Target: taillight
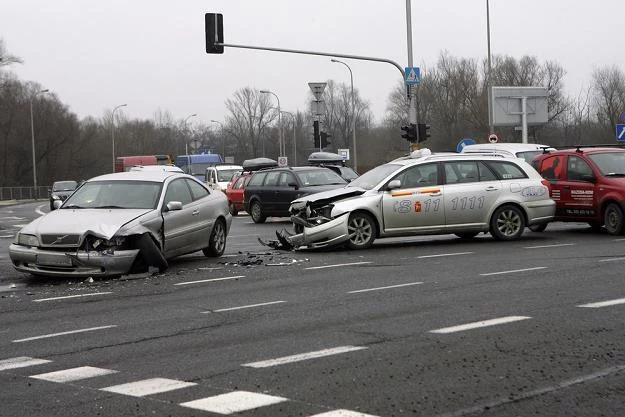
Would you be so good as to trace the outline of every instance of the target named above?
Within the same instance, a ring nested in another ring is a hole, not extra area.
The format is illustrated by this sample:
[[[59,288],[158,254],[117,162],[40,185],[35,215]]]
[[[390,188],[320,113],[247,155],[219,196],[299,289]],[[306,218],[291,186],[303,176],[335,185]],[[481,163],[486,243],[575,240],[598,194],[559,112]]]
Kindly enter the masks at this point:
[[[544,179],[542,179],[541,182],[543,185],[547,187],[549,194],[550,196],[551,194],[551,184],[548,180]]]

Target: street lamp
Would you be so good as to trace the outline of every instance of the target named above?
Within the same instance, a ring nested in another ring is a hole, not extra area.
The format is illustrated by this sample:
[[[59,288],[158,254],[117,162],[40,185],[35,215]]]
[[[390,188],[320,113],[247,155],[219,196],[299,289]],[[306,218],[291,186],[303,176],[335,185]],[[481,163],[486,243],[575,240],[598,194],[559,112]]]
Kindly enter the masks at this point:
[[[112,156],[113,172],[115,172],[115,160],[116,162],[115,153],[115,113],[119,108],[127,106],[127,104],[123,104],[115,107],[112,112],[112,134],[111,132],[112,138]]]
[[[285,152],[282,148],[283,144],[282,135],[282,128],[281,117],[280,102],[279,97],[274,93],[268,90],[260,90],[260,93],[267,94],[271,94],[276,97],[278,106],[279,126],[279,156],[283,156]]]
[[[297,153],[296,132],[296,119],[294,114],[288,111],[281,111],[281,113],[285,113],[290,115],[292,119],[293,125],[293,143],[294,151],[293,149],[294,157],[293,162],[290,166],[296,166],[297,164],[296,159],[297,161]],[[285,145],[285,155],[286,153],[286,143]]]
[[[35,150],[34,128],[33,107],[33,100],[37,95],[45,93],[49,91],[48,89],[44,89],[37,92],[30,97],[30,110],[31,132],[32,158],[33,168],[33,177],[34,195],[36,200],[38,196],[37,187],[36,161]]]
[[[352,71],[349,65],[342,61],[335,59],[331,59],[331,62],[340,63],[346,66],[350,73],[351,86],[352,122],[352,127],[353,149],[353,167],[356,172],[357,170],[357,161],[356,138],[356,125],[355,102],[354,97],[353,76]]]
[[[491,50],[490,27],[490,17],[489,4],[489,0],[486,0],[486,7],[487,29],[487,55],[488,53],[487,61],[488,65],[487,84],[487,94],[488,92],[488,88],[491,84],[492,67],[491,58]],[[494,133],[494,126],[489,113],[489,134]]]
[[[188,139],[187,141],[185,137],[185,156],[187,160],[187,170],[191,169],[190,168],[190,160],[188,150]],[[197,116],[197,114],[191,114],[184,119],[183,124],[184,134],[186,134],[187,130],[187,122],[189,118]]]
[[[223,124],[222,122],[215,120],[211,120],[212,123],[218,123],[220,126],[222,130],[222,157],[225,158],[225,137],[223,134],[224,129]]]

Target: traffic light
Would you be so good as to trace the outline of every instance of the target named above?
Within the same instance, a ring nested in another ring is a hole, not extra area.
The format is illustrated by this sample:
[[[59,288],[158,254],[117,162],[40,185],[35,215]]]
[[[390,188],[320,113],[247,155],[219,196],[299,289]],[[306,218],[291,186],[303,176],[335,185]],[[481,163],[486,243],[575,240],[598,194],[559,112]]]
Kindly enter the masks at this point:
[[[313,131],[314,147],[316,148],[320,148],[320,138],[319,121],[314,121],[313,126]]]
[[[419,132],[418,138],[418,142],[423,142],[427,140],[431,135],[430,134],[430,127],[432,127],[428,124],[420,123],[418,125],[418,134]]]
[[[224,45],[215,45],[215,43],[223,43],[223,15],[218,13],[205,13],[205,24],[206,46],[206,53],[211,54],[222,54],[224,51]]]
[[[418,126],[413,123],[409,125],[403,126],[402,125],[401,130],[406,132],[402,135],[402,137],[410,142],[417,142],[417,127]]]
[[[327,147],[331,142],[327,139],[333,136],[325,132],[320,132],[320,142],[321,148],[324,148]]]

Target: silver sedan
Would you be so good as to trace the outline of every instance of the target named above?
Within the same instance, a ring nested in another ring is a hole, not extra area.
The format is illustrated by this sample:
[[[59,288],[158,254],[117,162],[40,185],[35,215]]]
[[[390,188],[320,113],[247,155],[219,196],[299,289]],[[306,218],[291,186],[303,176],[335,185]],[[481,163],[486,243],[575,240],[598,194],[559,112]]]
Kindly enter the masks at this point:
[[[168,267],[168,259],[201,250],[207,256],[222,256],[226,246],[226,239],[232,220],[225,195],[221,192],[213,192],[191,176],[174,172],[145,171],[109,174],[93,178],[83,183],[74,194],[62,203],[56,203],[59,208],[35,220],[20,230],[8,252],[15,268],[19,271],[45,276],[72,276],[81,277],[114,276],[148,271],[151,266],[163,271]]]

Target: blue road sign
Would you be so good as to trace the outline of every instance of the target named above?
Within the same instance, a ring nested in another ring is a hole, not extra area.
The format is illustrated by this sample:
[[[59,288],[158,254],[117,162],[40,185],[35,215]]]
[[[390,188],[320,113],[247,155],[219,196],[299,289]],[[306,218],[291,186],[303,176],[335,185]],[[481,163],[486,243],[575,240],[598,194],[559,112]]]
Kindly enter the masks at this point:
[[[625,124],[617,124],[616,127],[616,140],[625,142]]]
[[[405,70],[405,83],[409,85],[416,85],[420,84],[420,78],[421,80],[420,72],[420,68],[418,67],[406,67]]]
[[[465,138],[461,140],[460,141],[457,146],[457,152],[460,153],[465,146],[475,144],[476,142],[474,139],[470,138]]]

